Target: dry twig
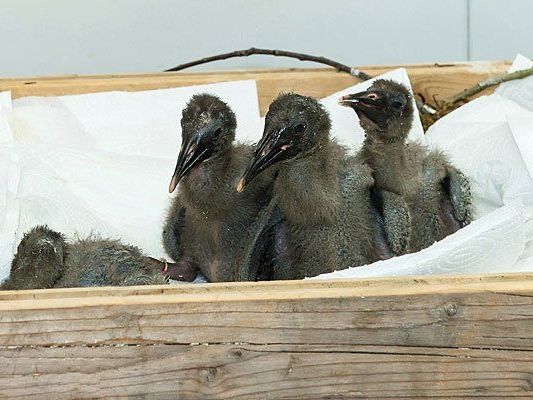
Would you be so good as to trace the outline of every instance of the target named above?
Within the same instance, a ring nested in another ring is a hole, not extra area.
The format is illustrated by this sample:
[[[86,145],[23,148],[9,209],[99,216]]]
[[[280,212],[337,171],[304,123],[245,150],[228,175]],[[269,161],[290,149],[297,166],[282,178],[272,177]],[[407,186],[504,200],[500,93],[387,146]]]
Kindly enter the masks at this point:
[[[347,73],[358,78],[363,81],[371,79],[372,76],[354,67],[348,66],[324,57],[276,49],[262,49],[253,47],[248,49],[235,51],[207,57],[182,64],[172,68],[165,70],[165,72],[174,72],[195,66],[236,57],[246,57],[252,55],[268,55],[294,58],[303,61],[308,61],[315,62],[333,67],[338,71]],[[417,105],[421,113],[435,114],[436,110],[417,99]]]
[[[178,71],[191,67],[215,61],[238,57],[246,57],[252,55],[268,55],[294,58],[303,61],[308,61],[315,62],[334,67],[337,71],[347,73],[364,81],[373,78],[370,75],[356,68],[350,67],[327,58],[319,56],[315,56],[307,54],[287,51],[274,49],[262,49],[253,47],[248,49],[235,51],[212,56],[179,65],[175,67],[166,70],[165,72]]]
[[[437,108],[435,113],[421,113],[421,119],[425,130],[439,119],[453,111],[462,105],[468,102],[470,98],[478,94],[484,90],[502,83],[518,79],[522,79],[533,75],[533,67],[530,68],[510,73],[506,73],[498,76],[493,76],[479,82],[473,86],[462,91],[440,102],[434,100]]]
[[[489,87],[495,86],[502,83],[513,80],[525,78],[533,74],[533,67],[531,68],[517,71],[510,73],[502,74],[504,75],[490,77],[484,80],[479,82],[475,85],[453,96],[445,101],[452,104],[458,103],[464,101],[477,94]]]
[[[471,97],[490,87],[495,86],[501,83],[517,79],[521,79],[533,75],[533,68],[523,70],[488,78],[465,90],[441,102],[435,102],[437,107],[436,110],[419,99],[417,99],[417,106],[420,112],[422,123],[426,129],[443,116],[447,114],[466,102]],[[195,66],[226,59],[238,57],[245,57],[253,55],[269,55],[293,58],[303,61],[308,61],[315,62],[333,67],[338,71],[347,73],[364,81],[372,78],[372,76],[356,68],[345,65],[324,57],[288,51],[273,49],[263,49],[251,47],[253,48],[225,53],[208,57],[182,64],[166,70],[165,72],[178,71]]]

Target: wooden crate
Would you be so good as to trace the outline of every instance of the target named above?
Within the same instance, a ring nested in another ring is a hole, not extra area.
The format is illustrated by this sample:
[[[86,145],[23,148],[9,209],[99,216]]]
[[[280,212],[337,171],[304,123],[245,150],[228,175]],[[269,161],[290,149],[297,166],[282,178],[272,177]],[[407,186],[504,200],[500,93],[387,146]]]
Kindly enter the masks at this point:
[[[533,273],[483,276],[433,276],[398,278],[362,279],[324,282],[308,281],[216,284],[119,288],[64,289],[0,292],[0,397],[41,398],[117,398],[246,399],[450,398],[457,397],[505,399],[513,397],[533,398]],[[0,90],[12,90],[14,96],[51,95],[118,90],[140,90],[251,78],[257,80],[262,113],[279,90],[293,90],[320,98],[355,83],[352,77],[322,69],[284,70],[58,77],[0,80]],[[448,96],[494,73],[504,72],[507,62],[407,66],[416,91],[428,99]],[[373,75],[395,67],[365,67]]]

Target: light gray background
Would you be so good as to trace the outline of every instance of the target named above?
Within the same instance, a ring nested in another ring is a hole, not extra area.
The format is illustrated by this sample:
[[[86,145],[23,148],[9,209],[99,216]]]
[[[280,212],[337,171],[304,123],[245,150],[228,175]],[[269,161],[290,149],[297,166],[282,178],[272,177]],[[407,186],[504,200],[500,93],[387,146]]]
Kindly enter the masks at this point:
[[[406,0],[183,0],[0,0],[0,77],[77,73],[106,73],[159,71],[180,63],[222,52],[251,47],[278,48],[321,55],[352,65],[408,63],[417,62],[510,59],[518,52],[533,56],[533,0],[450,0],[444,1]],[[292,60],[261,56],[254,56],[211,64],[199,69],[218,69],[296,66],[315,66]]]

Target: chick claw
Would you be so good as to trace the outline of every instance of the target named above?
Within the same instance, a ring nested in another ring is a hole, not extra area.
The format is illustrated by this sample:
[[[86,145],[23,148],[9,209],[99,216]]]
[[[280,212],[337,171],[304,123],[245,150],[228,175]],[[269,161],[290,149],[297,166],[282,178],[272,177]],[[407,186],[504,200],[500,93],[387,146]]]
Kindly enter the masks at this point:
[[[176,263],[172,263],[168,262],[164,259],[158,260],[151,257],[148,257],[151,265],[160,270],[161,274],[162,274],[168,279],[187,282],[192,282],[196,277],[198,269],[196,267],[191,261],[186,260],[182,260]]]

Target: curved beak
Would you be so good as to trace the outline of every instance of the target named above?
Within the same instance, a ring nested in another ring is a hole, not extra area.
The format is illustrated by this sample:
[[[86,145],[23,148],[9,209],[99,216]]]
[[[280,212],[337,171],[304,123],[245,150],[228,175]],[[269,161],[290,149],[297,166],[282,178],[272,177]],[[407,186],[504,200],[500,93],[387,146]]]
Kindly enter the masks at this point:
[[[270,134],[265,134],[259,142],[252,159],[248,165],[238,184],[237,189],[238,192],[242,192],[247,184],[251,181],[263,171],[274,164],[290,157],[287,151],[292,145],[289,143],[283,143],[283,135],[287,130],[287,128],[283,128]]]
[[[176,166],[169,187],[169,193],[173,192],[183,177],[196,165],[208,158],[209,154],[213,147],[211,143],[203,144],[193,138],[183,143],[178,157]]]
[[[383,101],[382,97],[378,92],[370,90],[366,90],[358,93],[346,95],[340,98],[338,102],[341,106],[350,107],[356,109],[363,109],[379,107],[383,105]]]
[[[342,97],[338,100],[339,105],[352,108],[360,117],[365,117],[376,123],[381,111],[381,110],[385,105],[385,97],[378,91],[368,90],[357,93],[346,95]]]

